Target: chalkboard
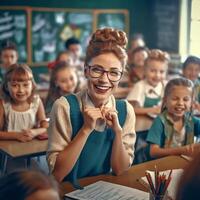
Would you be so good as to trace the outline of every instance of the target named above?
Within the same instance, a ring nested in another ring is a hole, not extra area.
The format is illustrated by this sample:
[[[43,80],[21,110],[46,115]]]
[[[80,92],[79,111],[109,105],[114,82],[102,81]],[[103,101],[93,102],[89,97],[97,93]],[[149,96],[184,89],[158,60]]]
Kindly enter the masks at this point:
[[[26,10],[8,10],[1,8],[0,9],[0,43],[3,41],[8,40],[14,42],[16,45],[19,56],[19,62],[27,62],[28,57],[27,38],[27,14]]]
[[[112,12],[106,11],[108,12],[102,11],[104,12],[97,12],[97,28],[111,27],[114,28],[126,31],[128,35],[128,27],[127,22],[128,24],[128,12],[126,11],[120,11]]]
[[[93,30],[93,16],[92,12],[88,12],[80,11],[79,12],[63,10],[54,10],[50,11],[40,10],[32,10],[32,26],[31,30],[32,48],[32,60],[34,63],[45,62],[49,61],[54,60],[59,52],[64,50],[65,48],[64,44],[67,39],[73,36],[79,39],[83,48],[83,52],[86,47],[90,36]]]
[[[152,8],[151,12],[153,16],[152,22],[148,25],[152,27],[153,33],[152,42],[154,43],[153,46],[160,49],[167,51],[171,53],[178,53],[179,43],[179,10],[180,6],[179,4],[180,0],[152,0]]]

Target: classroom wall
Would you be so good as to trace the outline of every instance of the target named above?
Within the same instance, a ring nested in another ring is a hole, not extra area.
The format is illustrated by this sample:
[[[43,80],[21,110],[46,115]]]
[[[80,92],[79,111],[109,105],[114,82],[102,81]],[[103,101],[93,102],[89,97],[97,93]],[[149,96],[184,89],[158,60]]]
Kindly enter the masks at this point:
[[[57,1],[53,0],[44,0],[40,1],[34,0],[6,0],[0,1],[0,6],[24,6],[39,7],[60,8],[67,8],[88,9],[125,9],[129,10],[130,21],[129,28],[129,34],[130,38],[133,33],[135,33],[140,32],[144,34],[146,40],[151,37],[147,34],[149,33],[148,28],[147,26],[146,28],[146,21],[149,17],[149,13],[148,8],[149,1],[147,0],[92,0],[61,0]],[[33,70],[35,78],[37,82],[39,81],[38,74],[41,73],[47,73],[47,69],[48,68],[40,66],[42,67],[33,67]],[[147,43],[148,45],[148,40]]]
[[[148,32],[148,27],[146,27],[146,21],[148,18],[149,14],[148,7],[149,1],[147,0],[93,0],[61,0],[57,1],[53,0],[44,0],[40,1],[34,0],[6,0],[0,1],[0,6],[26,6],[39,7],[62,8],[93,9],[125,9],[129,10],[130,18],[130,36],[134,33],[138,32],[142,32],[145,36],[145,38],[149,39]]]

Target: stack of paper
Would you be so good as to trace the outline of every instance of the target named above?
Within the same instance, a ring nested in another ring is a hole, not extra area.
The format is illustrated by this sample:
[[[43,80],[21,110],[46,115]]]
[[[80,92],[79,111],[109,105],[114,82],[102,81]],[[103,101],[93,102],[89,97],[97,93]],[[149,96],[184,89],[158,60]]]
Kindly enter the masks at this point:
[[[107,182],[103,181],[99,181],[95,183],[87,186],[82,190],[77,190],[67,194],[65,196],[69,197],[73,199],[80,200],[149,200],[149,194],[145,192],[132,188],[120,185]]]

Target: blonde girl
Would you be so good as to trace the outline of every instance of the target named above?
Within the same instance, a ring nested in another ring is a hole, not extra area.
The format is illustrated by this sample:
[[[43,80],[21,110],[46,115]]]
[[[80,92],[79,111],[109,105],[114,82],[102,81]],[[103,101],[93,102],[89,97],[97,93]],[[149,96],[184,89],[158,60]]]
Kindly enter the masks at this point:
[[[46,132],[46,128],[48,127],[48,124],[45,119],[46,119],[43,105],[38,95],[35,95],[36,84],[35,83],[31,69],[26,65],[18,64],[14,64],[8,69],[6,73],[3,81],[1,90],[2,94],[2,100],[0,100],[0,139],[13,140],[17,140],[22,142],[26,142],[31,140],[35,137]]]
[[[76,69],[65,62],[58,62],[52,70],[51,74],[49,91],[46,99],[45,110],[46,110],[46,114],[49,115],[50,112],[54,102],[55,102],[55,100],[64,95],[71,94],[69,93],[73,93],[77,90],[78,86],[78,78],[76,73]]]
[[[165,80],[168,67],[169,56],[167,53],[157,49],[152,50],[148,52],[148,57],[145,61],[145,78],[134,85],[132,90],[129,94],[127,98],[127,99],[133,106],[136,114],[148,114],[146,113],[158,114],[160,111],[160,106],[158,106],[159,101],[160,102],[163,95],[164,89],[164,80]]]
[[[162,109],[162,113],[154,120],[153,124],[148,133],[147,137],[147,141],[150,145],[150,158],[157,158],[172,155],[179,155],[183,154],[188,155],[192,155],[194,152],[199,151],[199,144],[194,144],[194,136],[200,136],[200,119],[191,115],[192,98],[193,90],[193,84],[190,80],[183,78],[177,78],[169,81],[165,89],[163,100]]]

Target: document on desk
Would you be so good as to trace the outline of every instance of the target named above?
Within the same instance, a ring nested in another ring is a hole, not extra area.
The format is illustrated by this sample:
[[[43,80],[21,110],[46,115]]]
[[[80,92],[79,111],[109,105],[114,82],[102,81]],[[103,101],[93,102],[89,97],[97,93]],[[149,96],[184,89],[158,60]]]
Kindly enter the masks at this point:
[[[69,197],[73,199],[80,200],[148,200],[149,198],[149,194],[145,192],[132,188],[120,185],[107,182],[103,181],[99,181],[97,182],[92,184],[85,187],[84,188],[83,190],[77,190],[67,194],[64,195],[68,197]]]

